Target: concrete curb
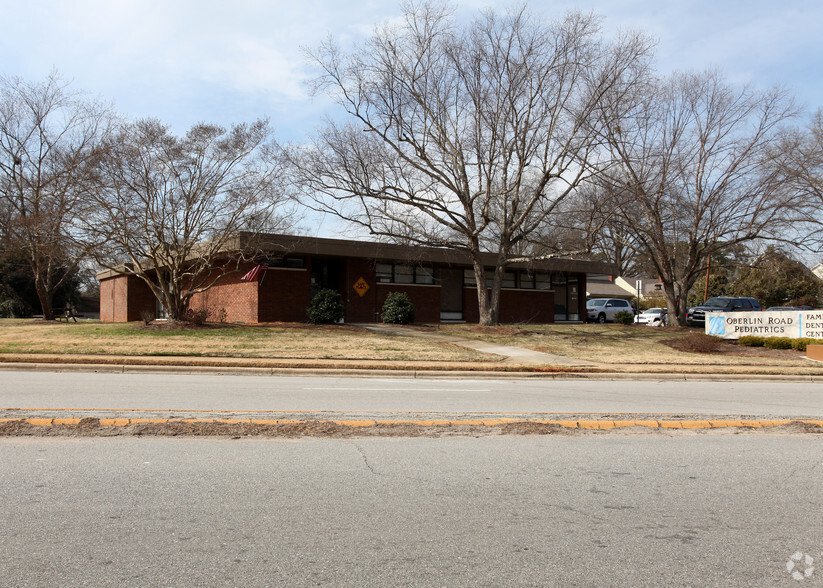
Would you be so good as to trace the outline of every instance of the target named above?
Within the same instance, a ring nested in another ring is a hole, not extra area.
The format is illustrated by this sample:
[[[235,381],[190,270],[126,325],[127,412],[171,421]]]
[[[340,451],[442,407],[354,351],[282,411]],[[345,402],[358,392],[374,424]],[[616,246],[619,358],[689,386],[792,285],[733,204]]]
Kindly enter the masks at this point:
[[[731,419],[683,420],[650,420],[646,419],[624,420],[570,420],[505,418],[483,419],[413,419],[409,420],[351,419],[229,419],[165,418],[101,418],[91,420],[98,421],[101,427],[123,427],[145,423],[162,424],[188,423],[193,424],[210,424],[293,425],[297,424],[323,422],[355,428],[395,425],[416,425],[422,427],[448,426],[452,427],[471,426],[491,427],[515,424],[534,424],[561,427],[567,429],[592,430],[609,430],[639,426],[654,429],[685,429],[689,430],[739,428],[767,428],[798,423],[823,428],[823,420],[805,419],[757,419],[751,420]],[[0,418],[0,423],[23,423],[40,427],[65,426],[77,426],[89,419],[73,418]]]
[[[562,379],[688,381],[770,381],[823,383],[823,374],[817,375],[722,373],[622,372],[568,371],[561,369],[554,371],[484,370],[395,369],[374,367],[364,368],[280,367],[215,366],[211,365],[176,365],[80,363],[16,362],[4,362],[0,359],[0,370],[73,372],[195,374],[280,376],[303,375],[318,375],[348,377],[357,377],[429,379]]]

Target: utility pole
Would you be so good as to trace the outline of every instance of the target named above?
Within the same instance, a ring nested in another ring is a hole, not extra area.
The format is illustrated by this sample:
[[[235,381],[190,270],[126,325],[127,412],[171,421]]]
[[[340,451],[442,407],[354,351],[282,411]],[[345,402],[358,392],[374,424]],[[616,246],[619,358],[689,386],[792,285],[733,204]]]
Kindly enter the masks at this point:
[[[704,304],[708,298],[709,282],[711,266],[711,257],[709,254],[708,259],[706,281],[704,293]]]

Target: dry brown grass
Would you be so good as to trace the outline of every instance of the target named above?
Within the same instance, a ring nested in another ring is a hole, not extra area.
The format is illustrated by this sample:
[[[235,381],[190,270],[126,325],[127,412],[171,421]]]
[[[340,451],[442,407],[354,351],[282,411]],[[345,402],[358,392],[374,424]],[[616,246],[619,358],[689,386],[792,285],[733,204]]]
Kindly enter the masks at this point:
[[[119,324],[88,322],[73,324],[39,321],[0,319],[0,354],[68,354],[102,356],[154,356],[153,362],[176,358],[221,358],[225,361],[238,361],[230,358],[260,359],[260,365],[280,360],[307,363],[362,360],[401,368],[412,364],[434,369],[456,369],[471,365],[470,369],[495,369],[502,366],[504,358],[421,337],[421,333],[431,332],[538,350],[551,354],[586,360],[600,364],[589,371],[642,372],[797,374],[823,374],[823,366],[804,359],[804,354],[793,350],[752,349],[724,342],[712,353],[695,353],[683,348],[684,339],[695,330],[683,328],[652,328],[641,326],[569,324],[559,325],[510,325],[486,328],[475,325],[444,325],[407,327],[416,337],[387,333],[375,333],[353,325],[274,324],[255,326],[213,324],[201,329],[156,323],[147,329],[141,323]]]
[[[284,359],[327,359],[454,362],[460,361],[481,362],[499,362],[499,357],[443,343],[369,332],[361,328],[347,325],[320,325],[280,324],[247,326],[233,325],[212,325],[202,328],[173,325],[144,327],[142,323],[117,324],[93,322],[66,323],[5,319],[0,321],[0,353],[121,355],[234,357]]]
[[[677,348],[677,341],[695,333],[694,329],[672,327],[656,328],[639,325],[562,324],[558,325],[533,325],[490,327],[482,327],[475,325],[444,325],[433,328],[439,332],[457,336],[528,348],[552,354],[596,362],[615,370],[663,367],[668,371],[677,371],[676,367],[698,367],[710,373],[713,366],[720,368],[733,366],[802,368],[806,372],[823,372],[823,368],[811,365],[800,352],[754,355],[730,342],[721,342],[714,353],[697,353]]]

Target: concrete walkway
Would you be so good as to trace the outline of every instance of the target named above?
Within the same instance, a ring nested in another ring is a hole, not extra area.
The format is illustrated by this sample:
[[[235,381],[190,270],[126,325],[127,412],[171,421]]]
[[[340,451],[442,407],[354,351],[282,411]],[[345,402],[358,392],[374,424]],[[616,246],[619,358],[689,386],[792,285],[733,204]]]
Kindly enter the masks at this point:
[[[506,357],[503,363],[509,363],[527,365],[554,365],[588,367],[598,366],[599,364],[584,360],[549,354],[519,347],[499,345],[483,341],[466,339],[450,335],[427,331],[423,331],[407,327],[375,323],[376,324],[357,324],[359,327],[386,335],[401,336],[425,339],[454,345],[482,352]]]

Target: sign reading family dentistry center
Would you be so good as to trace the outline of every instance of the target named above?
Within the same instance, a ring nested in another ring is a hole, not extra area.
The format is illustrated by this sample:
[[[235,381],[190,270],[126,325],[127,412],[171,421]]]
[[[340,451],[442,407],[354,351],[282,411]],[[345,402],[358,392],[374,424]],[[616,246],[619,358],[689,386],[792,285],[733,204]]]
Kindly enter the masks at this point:
[[[743,336],[781,337],[796,338],[823,338],[823,311],[774,311],[770,312],[711,312],[706,314],[705,333],[728,339],[737,339]]]

